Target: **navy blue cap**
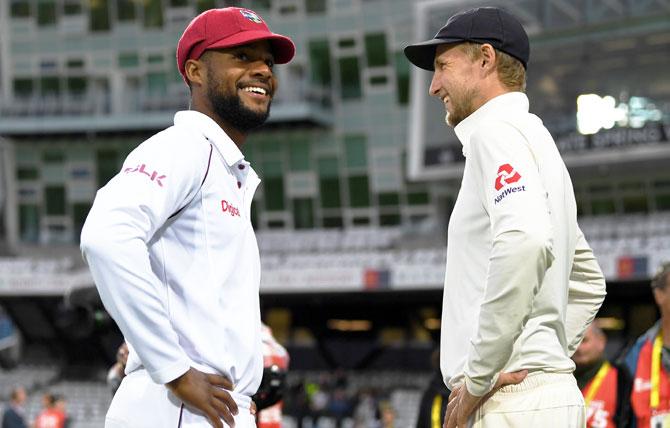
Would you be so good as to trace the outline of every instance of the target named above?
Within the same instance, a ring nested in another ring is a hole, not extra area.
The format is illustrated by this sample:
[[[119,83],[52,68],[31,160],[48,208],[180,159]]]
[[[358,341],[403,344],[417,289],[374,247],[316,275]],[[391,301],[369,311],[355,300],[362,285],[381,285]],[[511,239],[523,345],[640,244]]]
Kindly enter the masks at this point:
[[[494,7],[481,7],[461,12],[451,17],[432,39],[405,47],[404,52],[410,62],[423,69],[433,71],[435,54],[438,45],[443,44],[464,42],[468,41],[481,44],[488,43],[495,48],[512,56],[520,61],[526,69],[530,54],[529,39],[522,25],[514,16],[502,9]]]

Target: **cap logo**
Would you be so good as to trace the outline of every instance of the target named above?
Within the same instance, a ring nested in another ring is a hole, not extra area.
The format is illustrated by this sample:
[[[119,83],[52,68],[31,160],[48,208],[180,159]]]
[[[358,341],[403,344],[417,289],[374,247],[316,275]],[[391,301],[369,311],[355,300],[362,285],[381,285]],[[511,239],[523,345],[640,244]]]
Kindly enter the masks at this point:
[[[263,22],[261,18],[255,13],[253,11],[247,10],[240,10],[240,12],[246,19],[251,21],[255,23],[261,23]]]

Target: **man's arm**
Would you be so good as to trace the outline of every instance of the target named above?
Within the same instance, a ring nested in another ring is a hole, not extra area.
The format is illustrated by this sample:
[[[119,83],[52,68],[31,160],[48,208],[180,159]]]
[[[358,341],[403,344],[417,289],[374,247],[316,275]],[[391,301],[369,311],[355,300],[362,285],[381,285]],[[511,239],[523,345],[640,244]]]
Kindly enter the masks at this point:
[[[471,343],[464,372],[466,389],[474,396],[483,396],[494,387],[498,375],[510,358],[514,343],[521,333],[531,311],[534,299],[540,288],[546,271],[553,262],[552,245],[552,229],[546,196],[533,155],[519,131],[505,123],[493,123],[472,136],[469,156],[478,184],[481,201],[489,216],[491,224],[492,246],[489,259],[484,299],[480,307],[478,329]]]
[[[606,285],[604,276],[593,253],[580,229],[578,228],[574,258],[570,276],[566,317],[566,334],[569,356],[573,355],[583,338],[584,333],[595,317],[606,295]]]
[[[185,373],[191,366],[171,324],[166,307],[166,285],[152,272],[147,245],[157,230],[198,190],[209,156],[194,143],[186,150],[179,146],[189,140],[177,141],[176,132],[167,135],[159,134],[137,148],[126,160],[120,173],[97,193],[95,201],[83,228],[81,238],[81,248],[104,304],[156,383],[166,383]]]

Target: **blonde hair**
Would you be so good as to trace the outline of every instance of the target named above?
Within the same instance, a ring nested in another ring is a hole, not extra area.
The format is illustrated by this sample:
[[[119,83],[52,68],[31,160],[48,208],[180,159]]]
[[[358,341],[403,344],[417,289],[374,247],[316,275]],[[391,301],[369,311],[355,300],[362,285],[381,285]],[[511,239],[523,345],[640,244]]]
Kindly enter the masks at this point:
[[[511,90],[516,91],[525,92],[526,84],[526,71],[521,62],[517,59],[506,53],[494,48],[496,53],[496,70],[501,81],[505,86]],[[468,57],[473,61],[477,60],[482,57],[481,44],[470,42],[462,42],[459,46]]]

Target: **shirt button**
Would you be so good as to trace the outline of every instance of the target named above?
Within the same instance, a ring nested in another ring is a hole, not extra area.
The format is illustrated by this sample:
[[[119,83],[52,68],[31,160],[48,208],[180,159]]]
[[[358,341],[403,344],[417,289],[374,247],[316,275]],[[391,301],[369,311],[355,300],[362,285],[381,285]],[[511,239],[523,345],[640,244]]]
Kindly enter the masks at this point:
[[[241,170],[244,170],[245,169],[245,165],[241,164],[239,166],[238,164],[238,168]]]
[[[240,187],[241,189],[241,182],[238,181],[237,184],[239,189]]]

